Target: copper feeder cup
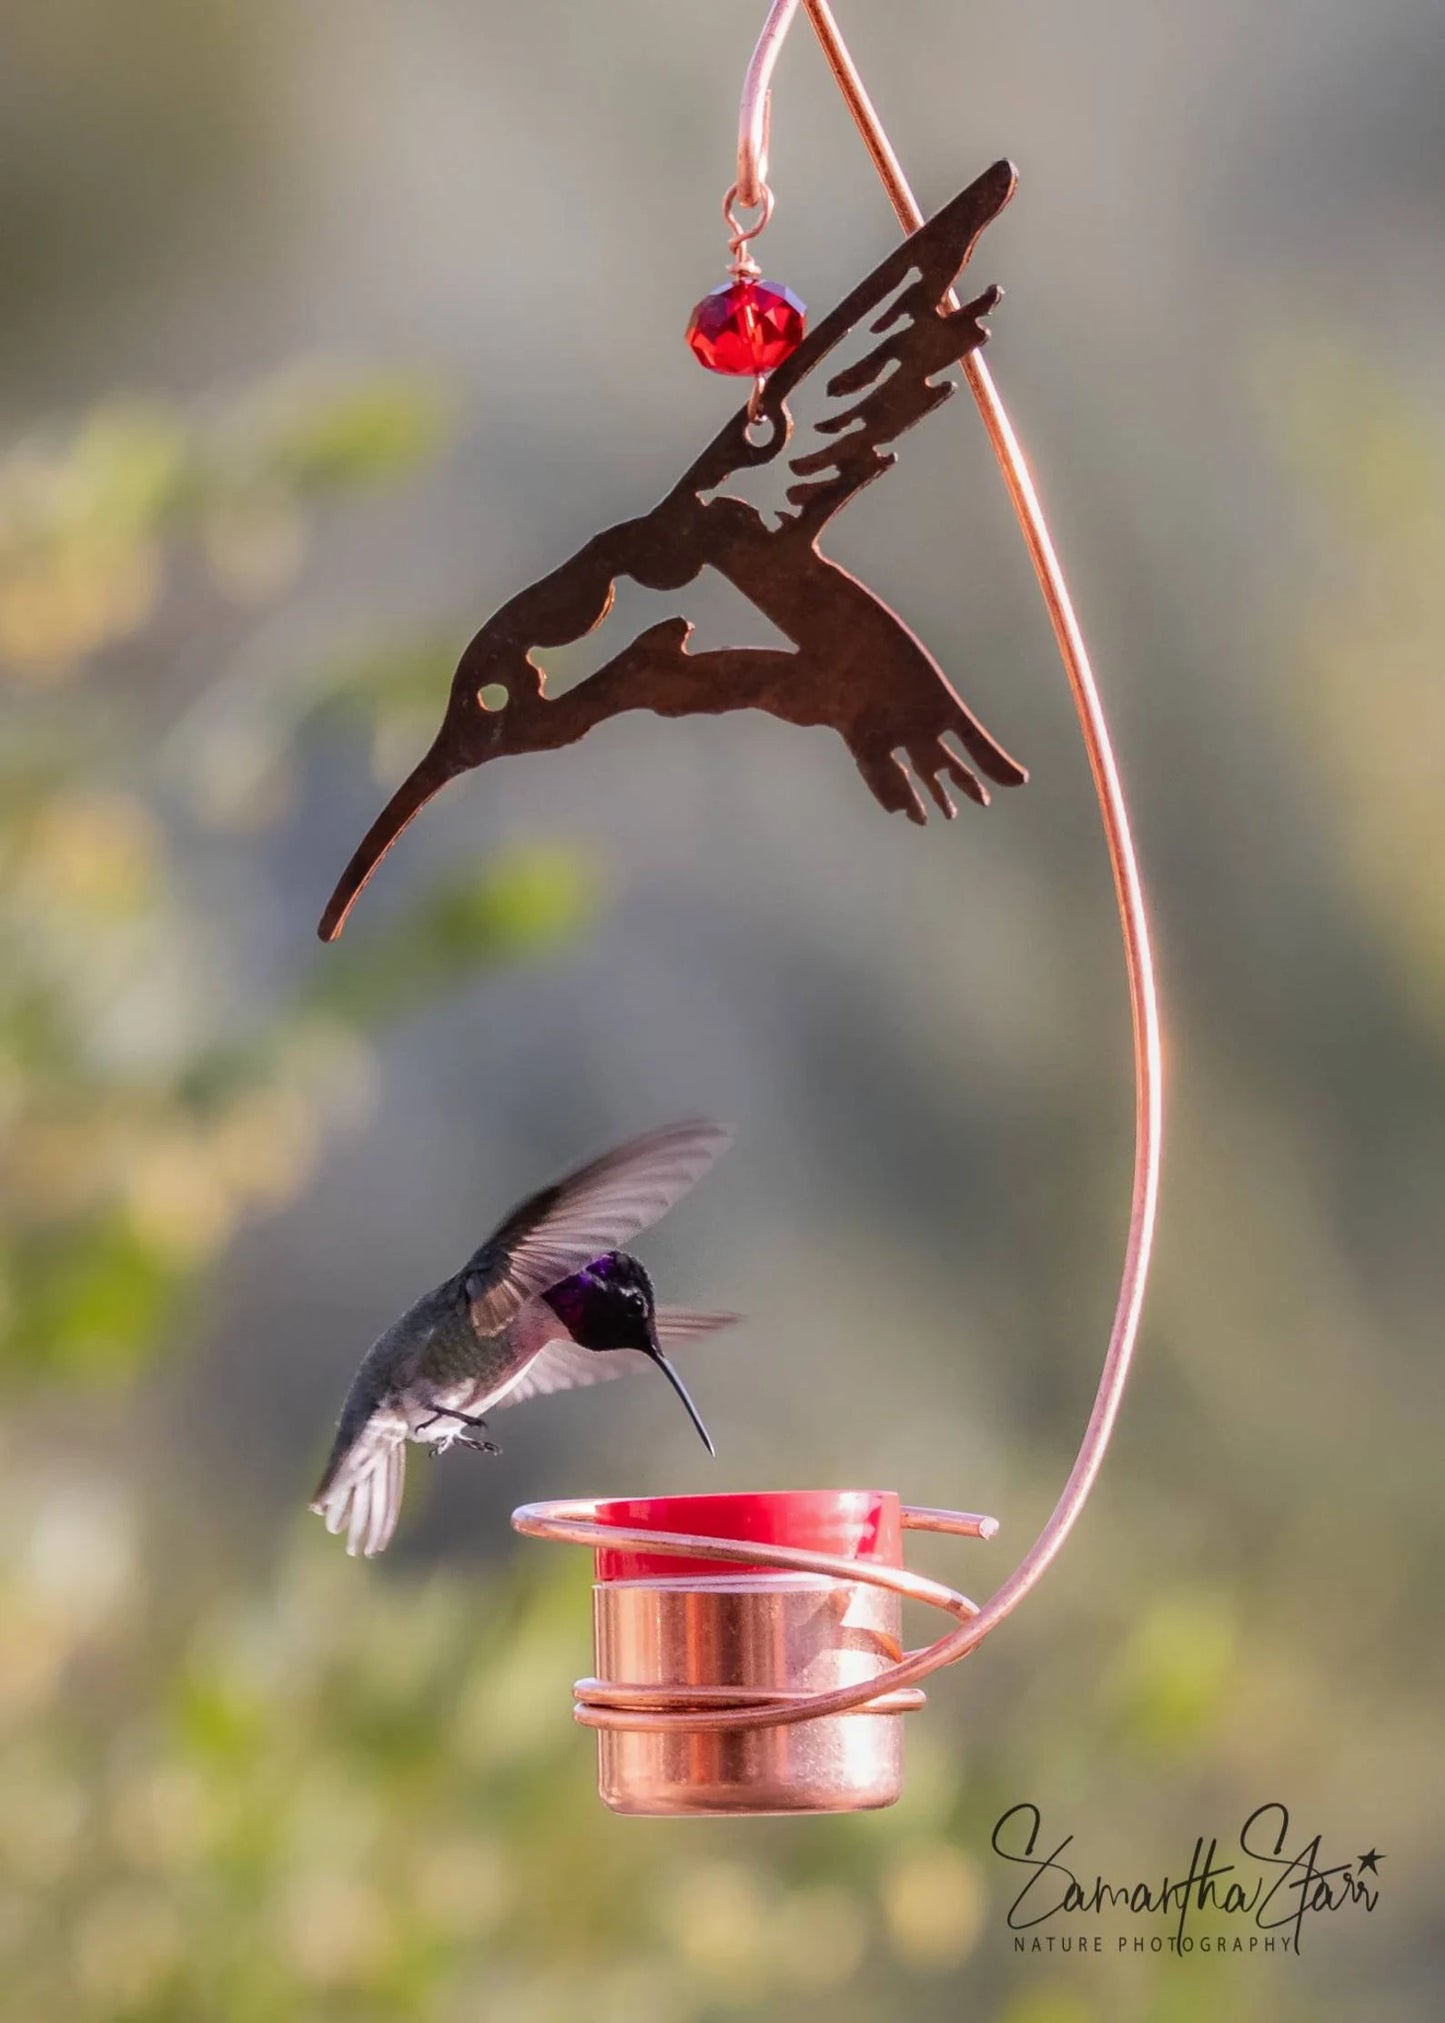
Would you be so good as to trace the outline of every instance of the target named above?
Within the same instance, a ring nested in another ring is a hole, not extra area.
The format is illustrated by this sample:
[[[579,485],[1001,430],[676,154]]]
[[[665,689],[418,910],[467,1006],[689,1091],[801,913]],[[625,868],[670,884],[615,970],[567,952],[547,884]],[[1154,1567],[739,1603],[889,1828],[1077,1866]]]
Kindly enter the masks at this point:
[[[905,1658],[900,1623],[904,1595],[937,1603],[967,1621],[975,1605],[902,1567],[902,1530],[909,1526],[988,1538],[996,1528],[993,1519],[903,1507],[892,1491],[786,1491],[616,1500],[526,1507],[512,1521],[523,1532],[595,1545],[594,1642],[597,1676],[576,1683],[576,1719],[598,1731],[599,1790],[606,1805],[623,1814],[685,1816],[837,1812],[879,1808],[898,1800],[903,1779],[903,1714],[923,1705],[923,1692],[888,1680]]]

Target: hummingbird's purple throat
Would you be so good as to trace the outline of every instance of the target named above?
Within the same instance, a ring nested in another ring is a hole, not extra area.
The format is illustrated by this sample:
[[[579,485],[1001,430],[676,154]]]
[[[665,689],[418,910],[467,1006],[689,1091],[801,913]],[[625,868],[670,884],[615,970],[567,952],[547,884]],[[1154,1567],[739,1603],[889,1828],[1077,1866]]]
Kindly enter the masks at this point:
[[[667,1377],[710,1453],[714,1451],[711,1438],[683,1383],[664,1354],[658,1338],[656,1306],[652,1284],[641,1263],[627,1252],[613,1251],[599,1257],[581,1271],[542,1295],[578,1345],[591,1351],[638,1350],[650,1358]]]
[[[626,1252],[613,1251],[600,1256],[580,1272],[552,1287],[543,1297],[578,1344],[591,1349],[638,1348],[649,1350],[653,1347],[654,1296],[650,1280],[640,1263]]]

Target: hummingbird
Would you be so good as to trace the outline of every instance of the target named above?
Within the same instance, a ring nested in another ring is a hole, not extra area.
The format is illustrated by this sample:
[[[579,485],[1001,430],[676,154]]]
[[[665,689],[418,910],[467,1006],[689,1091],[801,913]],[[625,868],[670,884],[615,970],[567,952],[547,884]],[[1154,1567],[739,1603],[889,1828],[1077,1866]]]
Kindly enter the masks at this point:
[[[546,1393],[578,1387],[654,1365],[668,1378],[710,1454],[715,1451],[706,1427],[664,1350],[732,1324],[738,1316],[658,1306],[646,1269],[622,1246],[659,1219],[697,1182],[731,1141],[730,1132],[706,1119],[689,1119],[631,1139],[516,1206],[457,1274],[422,1296],[372,1345],[346,1396],[328,1462],[310,1507],[334,1534],[346,1529],[348,1553],[375,1556],[395,1531],[403,1490],[406,1441],[427,1445],[434,1456],[456,1444],[497,1453],[486,1433],[486,1412]]]

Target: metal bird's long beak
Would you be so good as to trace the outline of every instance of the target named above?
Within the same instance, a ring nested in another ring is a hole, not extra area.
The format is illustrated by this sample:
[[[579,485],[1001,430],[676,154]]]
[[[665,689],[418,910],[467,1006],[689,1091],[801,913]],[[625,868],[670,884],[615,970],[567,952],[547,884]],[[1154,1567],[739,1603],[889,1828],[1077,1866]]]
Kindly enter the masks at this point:
[[[715,1448],[707,1430],[681,1379],[658,1345],[654,1342],[646,1351],[664,1373],[680,1399],[709,1454],[715,1458]]]

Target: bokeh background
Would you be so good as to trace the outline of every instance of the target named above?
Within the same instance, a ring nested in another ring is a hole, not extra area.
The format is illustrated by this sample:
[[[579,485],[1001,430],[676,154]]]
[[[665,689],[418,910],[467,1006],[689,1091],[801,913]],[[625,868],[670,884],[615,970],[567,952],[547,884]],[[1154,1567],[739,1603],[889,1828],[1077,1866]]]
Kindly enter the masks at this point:
[[[511,1505],[550,1495],[851,1482],[1001,1513],[1001,1540],[922,1559],[986,1593],[1047,1515],[1079,1437],[1107,1329],[1126,1215],[1130,1118],[1126,1000],[1097,817],[1046,623],[975,417],[958,401],[832,533],[832,549],[903,609],[1034,782],[948,829],[884,819],[835,740],[750,719],[621,722],[577,751],[473,777],[427,815],[329,953],[312,923],[362,827],[429,736],[458,647],[499,599],[671,484],[732,399],[680,342],[689,305],[719,278],[737,88],[763,6],[749,3],[11,0],[0,35],[0,867],[0,2018],[712,2023],[734,2018],[1413,2019],[1439,2014],[1439,1362],[1445,1097],[1445,633],[1444,21],[1434,0],[1112,0],[844,8],[842,22],[928,207],[1007,151],[1023,183],[977,266],[1008,285],[990,356],[1043,480],[1131,781],[1167,999],[1171,1108],[1161,1248],[1132,1393],[1089,1514],[1049,1582],[911,1723],[908,1795],[891,1814],[831,1822],[625,1823],[601,1809],[567,1689],[589,1660],[586,1556],[512,1540]],[[732,1119],[739,1147],[645,1250],[672,1296],[744,1308],[750,1327],[688,1362],[722,1459],[709,1464],[663,1385],[611,1386],[506,1419],[503,1458],[414,1469],[399,1541],[380,1563],[351,1563],[304,1508],[344,1383],[380,1325],[458,1262],[517,1194],[610,1139],[695,1107]],[[1156,1875],[1275,1798],[1339,1860],[1383,1851],[1380,1908],[1317,1921],[1298,1960],[1018,1959],[989,1828],[1017,1800],[1037,1800],[1093,1873]],[[766,267],[823,309],[890,245],[893,223],[803,24],[779,73]],[[702,603],[704,639],[763,637],[722,590]],[[634,596],[575,674],[671,603]]]

